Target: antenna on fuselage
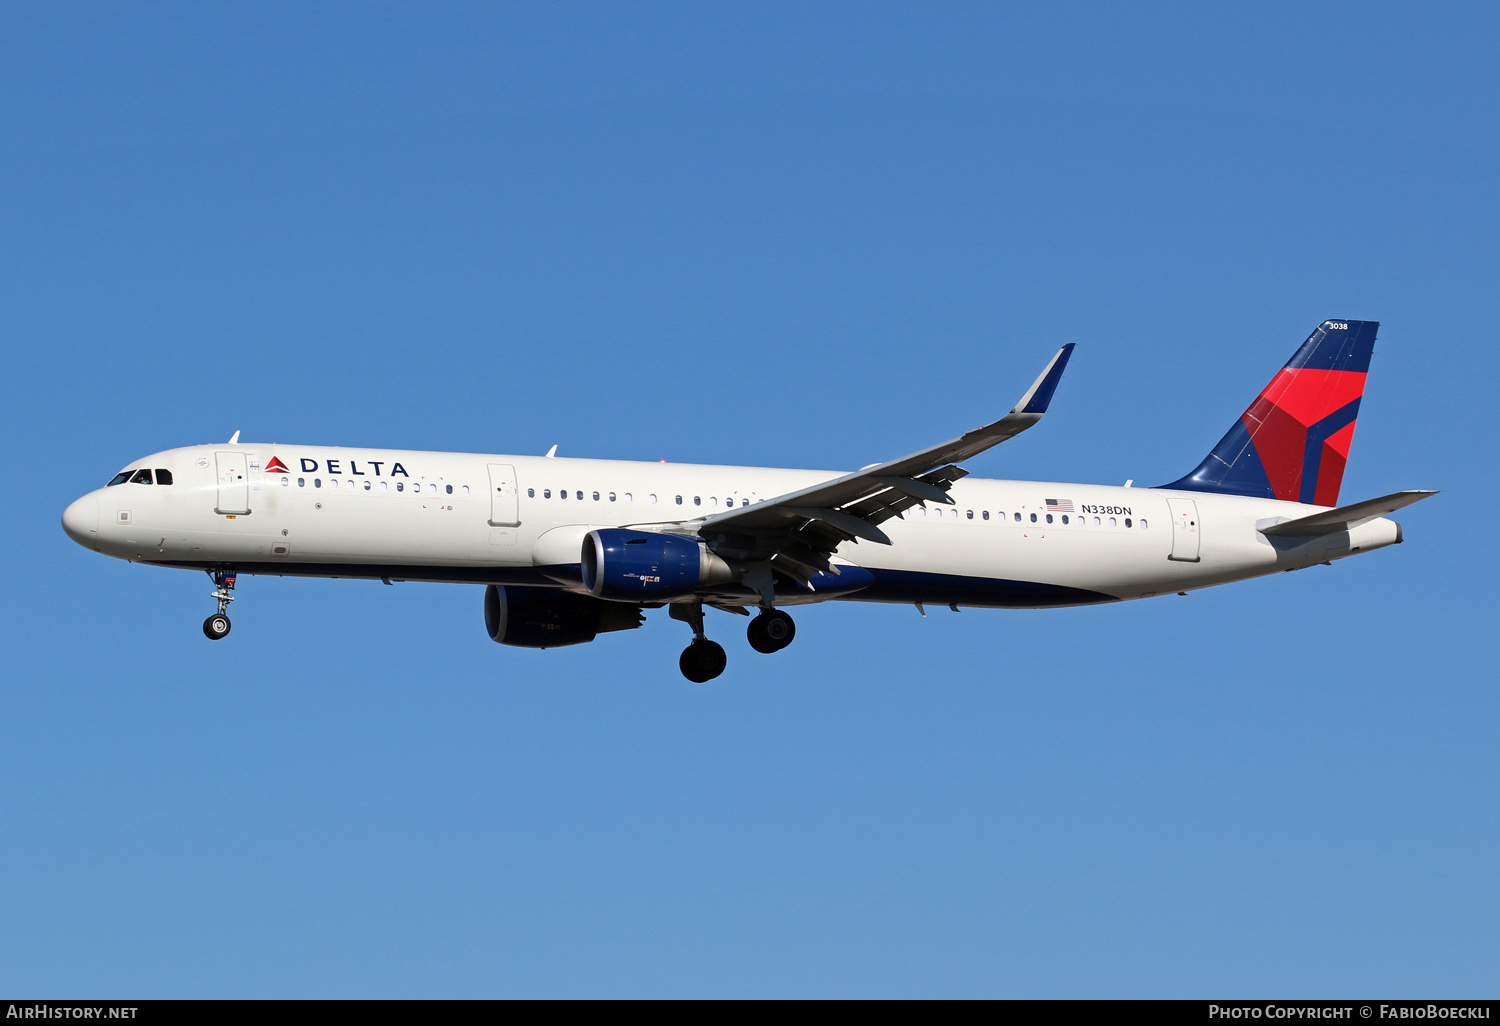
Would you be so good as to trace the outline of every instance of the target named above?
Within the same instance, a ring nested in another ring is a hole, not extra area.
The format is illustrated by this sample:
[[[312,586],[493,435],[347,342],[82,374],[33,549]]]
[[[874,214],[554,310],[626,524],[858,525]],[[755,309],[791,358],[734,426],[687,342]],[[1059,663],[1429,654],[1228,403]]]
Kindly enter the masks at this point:
[[[231,445],[238,444],[241,431],[236,430],[227,443]]]

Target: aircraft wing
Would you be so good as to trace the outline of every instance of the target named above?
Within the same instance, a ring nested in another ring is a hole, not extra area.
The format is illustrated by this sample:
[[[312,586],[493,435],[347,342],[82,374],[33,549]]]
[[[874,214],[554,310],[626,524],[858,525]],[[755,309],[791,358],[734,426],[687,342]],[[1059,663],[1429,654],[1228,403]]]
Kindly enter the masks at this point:
[[[1039,421],[1044,415],[1074,347],[1071,342],[1060,349],[1015,407],[998,421],[918,452],[749,506],[720,513],[690,524],[721,557],[746,561],[770,560],[771,568],[805,585],[817,572],[838,574],[828,560],[838,546],[852,539],[890,545],[890,539],[877,525],[922,502],[954,504],[946,489],[969,473],[955,464],[1019,434]]]

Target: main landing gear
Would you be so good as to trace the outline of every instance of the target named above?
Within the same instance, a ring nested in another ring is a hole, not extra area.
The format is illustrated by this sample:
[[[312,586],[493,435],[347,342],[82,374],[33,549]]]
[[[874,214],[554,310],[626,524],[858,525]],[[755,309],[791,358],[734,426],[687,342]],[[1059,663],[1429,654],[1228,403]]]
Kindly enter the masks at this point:
[[[706,638],[703,625],[703,612],[701,603],[686,604],[672,604],[669,609],[670,615],[689,624],[694,632],[694,640],[681,654],[679,666],[685,678],[695,683],[704,683],[723,674],[727,664],[727,657],[722,646]],[[763,653],[776,652],[790,644],[795,635],[795,623],[787,613],[776,609],[765,609],[750,622],[747,631],[749,643],[757,651]]]
[[[233,592],[237,577],[235,571],[210,571],[209,574],[215,586],[215,591],[210,595],[218,601],[218,612],[207,618],[203,624],[203,633],[211,640],[220,640],[231,631],[231,622],[226,613],[229,603],[234,600]]]
[[[703,625],[703,612],[701,603],[670,605],[670,615],[674,618],[687,622],[694,632],[694,640],[682,653],[679,660],[680,670],[687,679],[695,683],[704,683],[721,675],[727,665],[727,656],[722,646],[706,638]]]
[[[766,609],[751,621],[747,629],[747,636],[750,646],[758,652],[768,654],[778,651],[790,644],[795,636],[795,623],[787,613],[776,609]]]

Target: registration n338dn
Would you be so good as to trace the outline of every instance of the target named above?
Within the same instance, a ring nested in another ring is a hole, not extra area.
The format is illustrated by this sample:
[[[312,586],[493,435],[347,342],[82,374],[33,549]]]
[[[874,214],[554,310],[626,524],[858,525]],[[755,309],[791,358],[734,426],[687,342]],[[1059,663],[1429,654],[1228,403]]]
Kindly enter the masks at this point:
[[[679,668],[693,682],[712,680],[726,669],[725,649],[705,635],[704,606],[748,616],[748,644],[770,654],[791,644],[796,630],[789,607],[834,600],[1000,608],[1061,607],[1174,594],[1328,562],[1401,542],[1402,527],[1385,516],[1435,492],[1406,491],[1340,506],[1339,493],[1377,331],[1376,321],[1324,320],[1194,470],[1170,484],[1149,488],[971,478],[961,463],[1041,421],[1074,348],[1065,344],[1008,414],[958,438],[849,473],[785,469],[249,443],[179,447],[139,459],[65,509],[62,527],[79,545],[124,560],[209,573],[218,610],[202,626],[211,640],[230,633],[228,610],[240,574],[471,583],[484,586],[484,624],[500,644],[546,648],[592,641],[600,634],[640,627],[646,610],[663,607],[693,630]]]

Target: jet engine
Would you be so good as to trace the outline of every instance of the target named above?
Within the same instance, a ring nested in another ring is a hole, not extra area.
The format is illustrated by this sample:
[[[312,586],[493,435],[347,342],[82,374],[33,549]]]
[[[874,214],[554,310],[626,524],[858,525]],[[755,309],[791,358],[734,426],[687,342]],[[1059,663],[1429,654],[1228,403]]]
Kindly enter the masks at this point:
[[[596,634],[636,628],[645,623],[640,608],[555,589],[489,585],[486,590],[484,607],[486,628],[491,639],[501,644],[531,648],[552,648],[594,641]]]
[[[594,596],[615,601],[660,601],[691,594],[701,586],[729,582],[737,576],[730,565],[709,550],[701,540],[687,536],[617,529],[602,529],[589,532],[582,541],[581,562],[584,585]]]

